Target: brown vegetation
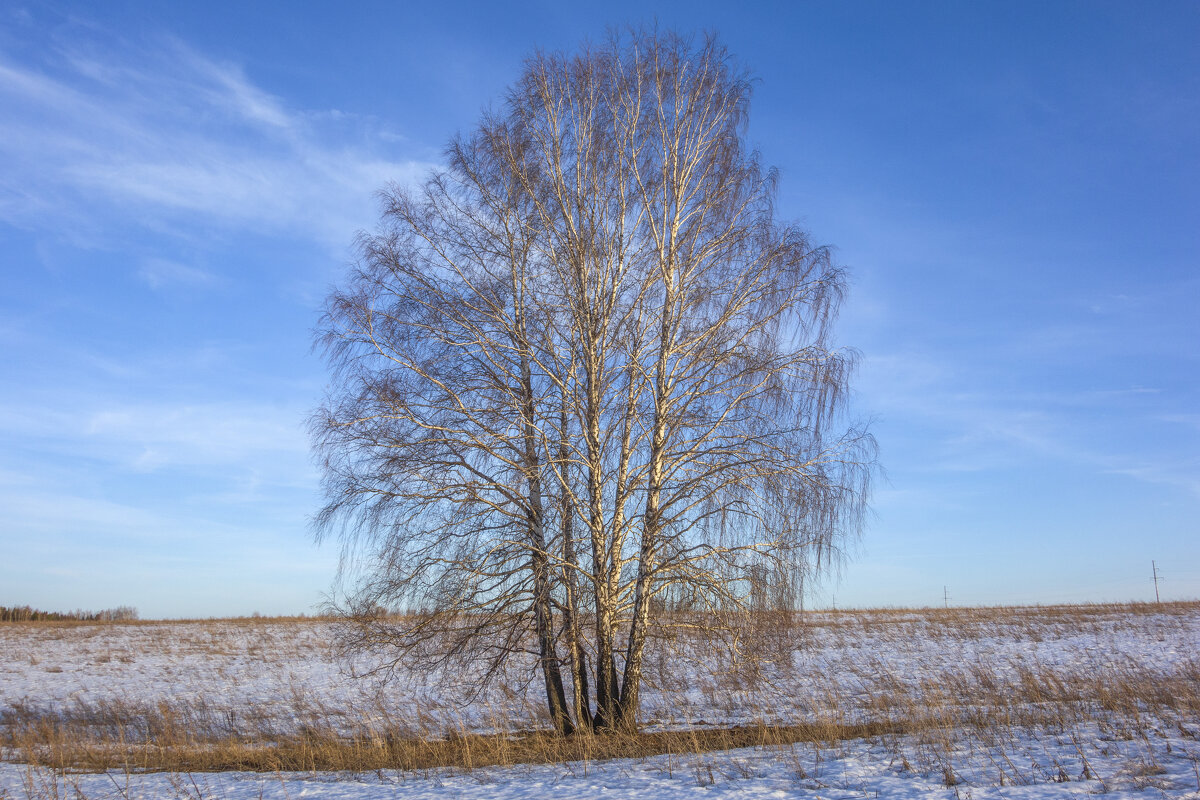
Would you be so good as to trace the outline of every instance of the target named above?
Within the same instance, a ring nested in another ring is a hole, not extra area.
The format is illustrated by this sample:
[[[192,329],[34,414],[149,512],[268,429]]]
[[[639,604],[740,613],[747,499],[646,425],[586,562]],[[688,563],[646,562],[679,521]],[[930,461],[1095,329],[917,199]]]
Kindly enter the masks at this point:
[[[1200,602],[1166,604],[813,612],[785,627],[777,617],[764,622],[758,664],[801,650],[818,635],[863,642],[864,631],[886,644],[879,653],[838,662],[843,674],[807,678],[802,691],[795,672],[757,670],[720,673],[693,681],[705,694],[708,713],[736,712],[746,724],[671,723],[656,730],[561,737],[496,711],[490,733],[463,723],[456,729],[423,708],[376,708],[359,720],[298,692],[284,716],[301,722],[289,728],[260,707],[228,708],[202,701],[133,703],[129,701],[75,702],[56,709],[18,702],[0,712],[0,743],[8,759],[65,770],[175,771],[420,770],[697,753],[734,747],[783,745],[867,737],[890,743],[902,759],[945,765],[948,775],[956,774],[946,755],[964,739],[989,744],[1011,740],[1019,731],[1042,730],[1067,735],[1085,725],[1097,726],[1115,739],[1142,739],[1165,726],[1192,740],[1200,735],[1200,660],[1193,657],[1166,666],[1115,651],[1088,669],[1023,657],[991,662],[967,659],[920,674],[900,673],[886,663],[889,649],[911,636],[950,650],[984,637],[1034,644],[1114,625],[1138,625],[1142,614],[1189,624],[1200,612]],[[769,698],[807,690],[799,720],[781,721]],[[673,659],[651,664],[646,679],[669,696]],[[997,769],[1014,781],[1019,769],[998,763]]]

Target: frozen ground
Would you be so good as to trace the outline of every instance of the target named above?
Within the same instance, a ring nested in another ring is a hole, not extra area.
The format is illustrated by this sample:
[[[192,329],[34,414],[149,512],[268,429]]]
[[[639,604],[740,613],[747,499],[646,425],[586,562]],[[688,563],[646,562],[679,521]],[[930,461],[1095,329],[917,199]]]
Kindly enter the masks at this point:
[[[1044,733],[989,751],[972,745],[915,763],[907,760],[903,741],[845,742],[832,747],[811,745],[584,764],[487,768],[455,772],[343,774],[257,774],[249,773],[124,775],[59,775],[14,764],[0,764],[0,798],[70,798],[138,800],[291,800],[302,797],[353,800],[440,798],[516,798],[526,800],[649,798],[772,798],[803,797],[854,800],[862,798],[944,798],[948,800],[1037,800],[1102,795],[1109,798],[1200,798],[1200,750],[1195,739],[1169,735],[1153,740],[1112,740],[1093,729],[1068,735]],[[996,780],[996,755],[1025,759],[1003,784]],[[1092,755],[1085,765],[1079,755],[1081,738]],[[958,782],[947,786],[946,764]]]
[[[755,718],[781,723],[810,718],[835,697],[845,715],[877,706],[880,693],[905,691],[916,697],[951,681],[967,691],[982,678],[1019,683],[1038,670],[1063,678],[1087,679],[1124,670],[1169,671],[1196,664],[1200,647],[1200,606],[1185,604],[1165,613],[1130,612],[1126,606],[1095,606],[1086,610],[1025,609],[997,612],[860,612],[810,613],[793,630],[768,632],[759,646],[760,668],[751,675],[730,669],[727,661],[707,647],[681,647],[682,653],[649,652],[643,718],[651,724],[739,724]],[[0,625],[0,710],[18,705],[59,708],[113,702],[156,706],[164,702],[202,707],[219,714],[229,710],[273,719],[282,729],[320,714],[324,719],[419,718],[424,726],[460,728],[465,721],[485,726],[497,719],[524,721],[541,714],[537,685],[514,691],[526,674],[516,674],[468,707],[460,705],[463,677],[445,673],[401,674],[387,684],[351,675],[374,664],[365,656],[350,664],[333,653],[330,623],[315,621],[236,620],[122,625]],[[680,669],[677,656],[691,659],[686,669]]]
[[[942,612],[847,612],[811,614],[790,630],[766,630],[757,645],[761,662],[753,674],[728,669],[726,661],[699,647],[688,670],[666,655],[651,665],[643,717],[654,726],[796,721],[834,715],[842,721],[930,712],[942,720],[985,705],[995,715],[1028,714],[998,728],[929,730],[917,735],[843,743],[547,767],[478,768],[469,772],[349,775],[58,775],[10,763],[0,764],[0,800],[31,797],[219,798],[540,797],[873,797],[1036,798],[1101,793],[1117,796],[1200,798],[1200,720],[1136,700],[1133,711],[1041,715],[1044,690],[1070,696],[1143,681],[1197,692],[1200,606],[1184,603],[1150,614],[1145,607]],[[282,734],[314,722],[347,730],[402,724],[417,732],[538,721],[537,691],[498,687],[472,706],[458,706],[461,687],[446,674],[402,675],[387,685],[354,678],[330,647],[330,625],[319,621],[246,620],[125,625],[0,625],[0,714],[13,709],[82,714],[104,707],[189,709],[195,719]]]

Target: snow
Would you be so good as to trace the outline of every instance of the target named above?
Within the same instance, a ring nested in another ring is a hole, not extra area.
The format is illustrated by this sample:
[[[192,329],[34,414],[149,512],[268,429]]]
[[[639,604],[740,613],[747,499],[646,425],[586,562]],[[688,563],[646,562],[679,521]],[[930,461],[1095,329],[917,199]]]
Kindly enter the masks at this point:
[[[438,770],[418,775],[391,772],[366,774],[275,774],[231,773],[180,775],[58,775],[13,764],[0,764],[0,797],[23,798],[29,796],[69,797],[137,799],[182,798],[222,800],[292,800],[307,797],[348,800],[443,798],[484,798],[526,800],[569,798],[614,800],[618,798],[769,798],[808,797],[841,800],[868,798],[944,798],[948,800],[1038,800],[1103,794],[1109,798],[1200,798],[1200,775],[1195,771],[1200,752],[1197,741],[1168,736],[1155,741],[1109,742],[1108,755],[1091,761],[1092,779],[1081,778],[1082,766],[1069,738],[1051,735],[1030,738],[1019,745],[1030,759],[1018,785],[987,780],[987,757],[963,749],[947,754],[960,783],[947,787],[942,769],[923,769],[915,763],[906,768],[890,743],[848,742],[831,749],[809,744],[783,748],[747,749],[708,754],[545,766],[522,766],[461,771]]]
[[[470,706],[459,705],[469,679],[459,673],[404,673],[388,684],[354,677],[349,670],[375,666],[368,658],[349,665],[334,653],[331,624],[320,621],[237,620],[120,625],[42,626],[0,626],[0,709],[18,704],[62,709],[73,704],[112,702],[196,704],[217,712],[227,708],[272,717],[283,730],[306,710],[330,720],[411,716],[414,708],[430,726],[456,730],[487,726],[498,717],[522,724],[542,718],[537,682],[516,693],[499,685]],[[648,653],[642,717],[652,726],[729,725],[753,721],[787,722],[810,718],[814,702],[835,695],[860,709],[868,707],[885,678],[913,690],[980,667],[1015,682],[1023,670],[1049,669],[1063,675],[1090,676],[1130,667],[1174,670],[1200,652],[1200,611],[1193,606],[1187,613],[1129,614],[1114,606],[1112,611],[1064,621],[1037,612],[944,625],[930,615],[909,612],[809,614],[802,628],[766,642],[765,684],[750,687],[722,655],[702,645],[682,654],[688,666],[681,670],[678,659]],[[512,676],[507,685],[518,684],[523,673]]]
[[[361,774],[58,774],[20,764],[0,763],[0,800],[43,797],[228,799],[257,798],[593,798],[655,797],[670,798],[872,797],[1034,800],[1100,794],[1116,797],[1200,798],[1200,721],[1152,711],[1128,727],[1085,716],[1064,725],[1011,726],[998,731],[957,729],[940,736],[887,736],[864,740],[590,763]],[[982,673],[1002,688],[1042,669],[1066,680],[1096,680],[1140,670],[1193,676],[1200,645],[1200,605],[1159,613],[1100,607],[1080,616],[1043,610],[951,618],[921,611],[811,613],[797,630],[768,632],[759,644],[767,660],[753,685],[713,651],[697,647],[685,670],[673,658],[650,659],[643,717],[651,727],[807,720],[835,704],[844,721],[862,720],[879,709],[883,694],[926,702],[949,681],[974,692]],[[80,626],[0,625],[0,713],[15,708],[65,712],[114,702],[149,708],[161,703],[206,711],[211,719],[259,718],[258,729],[288,732],[314,718],[345,730],[409,719],[424,733],[466,725],[484,727],[497,718],[513,725],[541,719],[536,685],[515,692],[498,687],[471,706],[458,705],[463,679],[446,673],[404,674],[388,685],[356,678],[331,647],[331,625],[321,621],[242,620]]]

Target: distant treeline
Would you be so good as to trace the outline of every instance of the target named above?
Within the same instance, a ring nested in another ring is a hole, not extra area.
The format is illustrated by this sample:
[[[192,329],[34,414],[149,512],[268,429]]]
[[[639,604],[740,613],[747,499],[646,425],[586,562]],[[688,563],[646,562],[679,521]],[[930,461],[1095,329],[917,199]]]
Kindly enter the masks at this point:
[[[76,610],[71,612],[51,612],[35,609],[29,606],[15,607],[0,606],[0,622],[53,621],[121,621],[137,620],[139,616],[136,608],[129,606],[120,606],[116,608],[97,611]]]

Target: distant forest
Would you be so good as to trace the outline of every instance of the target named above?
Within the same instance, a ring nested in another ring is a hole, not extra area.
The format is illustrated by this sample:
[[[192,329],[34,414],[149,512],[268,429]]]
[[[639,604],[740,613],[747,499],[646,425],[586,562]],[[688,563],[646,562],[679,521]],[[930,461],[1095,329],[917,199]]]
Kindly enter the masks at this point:
[[[136,608],[129,606],[125,606],[93,612],[94,611],[77,610],[69,612],[51,612],[35,609],[29,606],[15,607],[0,606],[0,622],[51,621],[122,621],[137,620],[139,616]]]

